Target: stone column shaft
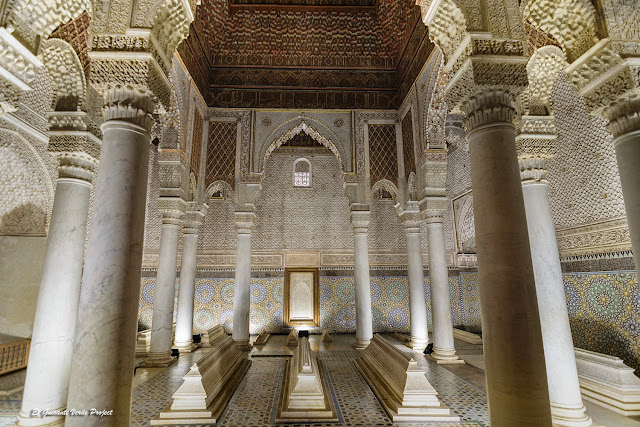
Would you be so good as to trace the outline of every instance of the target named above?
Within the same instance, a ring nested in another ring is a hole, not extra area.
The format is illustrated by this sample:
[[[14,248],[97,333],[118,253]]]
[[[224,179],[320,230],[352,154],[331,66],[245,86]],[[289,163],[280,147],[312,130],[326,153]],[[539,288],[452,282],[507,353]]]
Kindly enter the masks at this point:
[[[550,406],[542,337],[522,190],[515,144],[515,128],[512,123],[514,113],[511,96],[508,92],[487,90],[470,97],[464,106],[467,113],[465,120],[469,145],[477,247],[478,271],[488,398],[490,403],[490,422],[493,427],[531,426],[540,427],[551,425]]]
[[[433,327],[433,337],[434,347],[431,356],[438,364],[465,363],[457,357],[454,343],[451,305],[446,258],[446,251],[443,227],[443,215],[427,217],[427,227],[429,262],[429,270]]]
[[[175,341],[174,343],[180,352],[190,352],[196,347],[193,343],[193,323],[194,301],[196,271],[197,253],[198,231],[201,221],[190,221],[186,220],[184,224],[183,233],[182,260],[181,264],[176,327]],[[195,215],[201,218],[205,215],[200,212],[189,212],[186,216]]]
[[[94,197],[77,321],[67,407],[80,409],[114,410],[111,416],[67,417],[65,425],[82,427],[87,425],[119,427],[129,425],[137,325],[148,170],[150,131],[153,121],[151,114],[155,106],[149,98],[139,92],[118,87],[107,92],[107,107],[102,127],[103,141]]]
[[[640,164],[640,129],[618,135],[613,142],[615,149],[620,179],[632,248],[633,250],[636,271],[640,271],[640,174],[638,171],[638,164]]]
[[[405,231],[407,236],[407,262],[410,310],[411,347],[417,351],[424,351],[428,342],[428,336],[426,302],[424,284],[424,274],[422,262],[421,233],[421,228],[417,225],[405,227]]]
[[[171,357],[172,336],[175,294],[175,285],[177,273],[177,251],[180,227],[180,221],[172,217],[163,215],[163,222],[161,230],[160,245],[153,311],[149,357],[145,361],[143,367],[159,367],[166,366],[176,360]]]
[[[39,291],[21,411],[16,425],[23,426],[48,425],[63,422],[63,417],[54,416],[42,417],[31,412],[36,409],[64,410],[66,405],[79,299],[90,194],[92,186],[93,171],[96,163],[89,155],[64,154],[59,156],[60,164],[48,237],[41,282]]]
[[[354,265],[355,287],[356,329],[356,334],[355,349],[364,349],[368,346],[373,335],[370,287],[370,281],[368,251],[368,240],[367,236],[369,220],[369,212],[364,212],[352,213],[352,221],[354,232]]]
[[[237,250],[235,280],[233,311],[233,338],[241,349],[247,350],[251,348],[249,330],[250,308],[251,263],[251,235],[254,224],[255,215],[244,213],[244,215],[249,215],[250,218],[245,218],[243,222],[236,222],[237,232]]]
[[[549,202],[547,181],[525,181],[522,185],[526,212],[534,273],[535,277],[541,327],[545,353],[545,358],[553,424],[559,426],[591,426],[593,421],[585,414],[585,408],[582,401],[564,289],[562,274],[553,222]]]

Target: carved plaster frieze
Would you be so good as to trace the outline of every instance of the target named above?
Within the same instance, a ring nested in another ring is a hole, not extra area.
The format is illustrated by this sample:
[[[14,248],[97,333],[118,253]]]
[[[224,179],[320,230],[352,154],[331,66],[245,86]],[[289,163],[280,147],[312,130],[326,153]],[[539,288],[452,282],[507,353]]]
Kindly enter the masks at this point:
[[[292,252],[288,251],[284,253],[284,263],[285,267],[318,267],[320,264],[320,251],[305,252],[293,251]]]
[[[631,250],[631,245],[626,218],[619,218],[578,226],[565,228],[556,230],[558,245],[560,256],[564,258],[568,257],[593,254],[614,252]]]
[[[477,267],[477,255],[473,254],[456,254],[456,264],[458,267],[473,268]]]

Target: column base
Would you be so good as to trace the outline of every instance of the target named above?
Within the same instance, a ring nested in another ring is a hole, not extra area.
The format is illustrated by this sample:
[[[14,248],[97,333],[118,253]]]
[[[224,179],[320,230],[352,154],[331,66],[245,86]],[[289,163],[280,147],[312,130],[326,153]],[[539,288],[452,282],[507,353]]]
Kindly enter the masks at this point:
[[[189,342],[175,342],[173,348],[178,350],[179,354],[189,353],[195,350],[200,347],[200,344],[193,343],[192,341],[187,341]]]
[[[25,414],[21,412],[20,413],[17,420],[14,426],[18,427],[39,426],[47,426],[53,427],[64,426],[65,422],[65,416],[47,416],[43,417],[39,414],[35,416],[31,417],[30,414]],[[66,409],[63,407],[54,411],[63,411]]]
[[[249,351],[254,347],[250,344],[250,340],[249,339],[243,340],[234,340],[239,349],[243,351]]]
[[[354,349],[359,350],[365,350],[368,346],[370,343],[370,339],[366,339],[356,338],[356,340],[354,344],[353,345]]]
[[[592,419],[585,413],[586,409],[584,405],[574,406],[564,405],[552,402],[551,406],[552,422],[553,426],[564,427],[589,427],[587,426],[595,427],[600,425],[593,423]]]
[[[428,340],[425,338],[412,337],[410,341],[406,342],[405,341],[405,345],[415,351],[418,351],[423,352],[428,344]]]
[[[150,352],[148,358],[138,367],[143,368],[148,368],[165,367],[169,366],[177,361],[177,359],[172,358],[170,352]]]
[[[459,358],[456,353],[456,350],[445,350],[437,349],[434,345],[434,349],[433,353],[425,356],[433,361],[434,361],[438,364],[463,364],[466,362]]]

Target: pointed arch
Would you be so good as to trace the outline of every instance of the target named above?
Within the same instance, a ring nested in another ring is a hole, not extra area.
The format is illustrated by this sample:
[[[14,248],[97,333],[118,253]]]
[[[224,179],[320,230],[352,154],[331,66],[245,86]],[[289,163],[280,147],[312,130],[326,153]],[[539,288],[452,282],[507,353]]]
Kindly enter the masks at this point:
[[[385,179],[381,179],[375,183],[372,187],[372,194],[376,194],[379,190],[383,189],[392,194],[393,198],[394,204],[398,202],[399,198],[399,191],[397,187],[394,183],[390,181]]]
[[[346,168],[345,162],[346,158],[344,148],[336,134],[332,132],[329,128],[314,120],[307,117],[300,116],[283,123],[277,127],[273,131],[262,148],[259,159],[258,170],[263,173],[266,161],[272,152],[302,132],[306,133],[317,142],[330,150],[337,158],[341,166],[343,173]],[[289,125],[297,120],[301,120],[295,127],[285,130],[287,125]],[[317,130],[323,125],[326,129],[326,133],[331,133],[329,137]],[[310,123],[315,125],[314,127]]]
[[[233,190],[231,186],[227,182],[219,180],[210,184],[207,188],[205,193],[207,200],[211,198],[214,193],[221,191],[223,195],[226,200],[233,200]]]

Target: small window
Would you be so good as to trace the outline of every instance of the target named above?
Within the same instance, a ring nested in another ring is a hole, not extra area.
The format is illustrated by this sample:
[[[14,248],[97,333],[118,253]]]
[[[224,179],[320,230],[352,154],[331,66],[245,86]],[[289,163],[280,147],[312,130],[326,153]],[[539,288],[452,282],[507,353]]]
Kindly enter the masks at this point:
[[[304,158],[300,158],[295,161],[293,167],[293,187],[311,187],[311,164],[308,160]]]

